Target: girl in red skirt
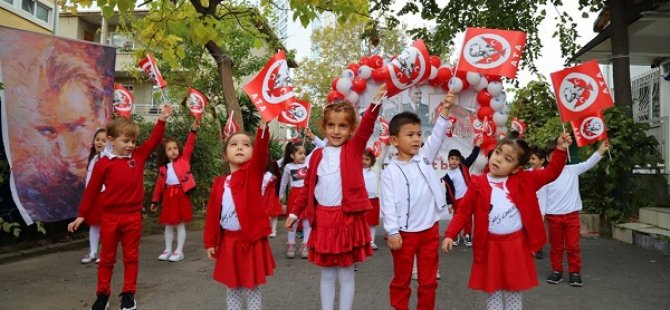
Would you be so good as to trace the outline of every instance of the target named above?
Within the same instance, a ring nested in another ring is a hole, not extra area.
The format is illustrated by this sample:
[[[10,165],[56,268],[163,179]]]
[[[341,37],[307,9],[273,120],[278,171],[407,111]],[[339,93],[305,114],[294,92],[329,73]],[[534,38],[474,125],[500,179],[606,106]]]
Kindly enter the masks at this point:
[[[100,237],[100,224],[102,212],[102,205],[99,203],[95,203],[90,213],[85,217],[85,221],[89,226],[89,244],[90,248],[89,252],[81,261],[82,264],[87,264],[93,262],[99,262],[98,253],[98,248]],[[85,184],[88,185],[94,168],[96,163],[100,158],[101,153],[105,147],[107,135],[105,128],[98,128],[95,132],[92,146],[90,152]],[[104,192],[104,186],[102,190]]]
[[[376,159],[371,149],[367,148],[363,155],[363,173],[365,185],[372,208],[371,210],[366,213],[366,221],[370,229],[371,241],[371,248],[376,251],[378,248],[374,241],[375,240],[376,228],[379,224],[380,216],[380,208],[378,194],[378,177],[376,172],[371,168],[375,165]]]
[[[544,169],[524,171],[524,167],[528,162],[531,152],[526,142],[514,135],[509,136],[500,141],[490,157],[486,174],[472,177],[472,181],[452,220],[447,229],[441,248],[446,252],[451,250],[458,233],[474,214],[473,253],[473,261],[469,284],[470,289],[488,292],[487,309],[522,309],[522,300],[521,291],[530,289],[538,285],[534,257],[534,253],[540,249],[546,241],[546,236],[536,193],[542,186],[553,181],[560,175],[566,160],[566,149],[572,141],[570,134],[564,133],[558,139],[558,148],[550,165]]]
[[[275,160],[269,157],[269,159],[263,179],[262,187],[263,203],[270,220],[272,233],[268,236],[272,238],[276,237],[276,233],[277,217],[283,214],[282,207],[278,196],[279,188],[279,181],[280,173],[278,165]]]
[[[290,142],[286,145],[281,171],[283,171],[279,191],[279,196],[280,200],[284,200],[286,196],[287,188],[289,188],[287,206],[287,210],[291,210],[295,204],[296,199],[304,189],[304,180],[306,176],[307,166],[306,155],[306,151],[303,145]],[[303,243],[300,252],[301,258],[307,258],[308,251],[306,245],[310,236],[311,228],[309,223],[303,214],[297,214],[302,221],[303,237]],[[295,239],[296,239],[295,227],[288,232],[286,257],[291,259],[296,257]],[[294,224],[297,226],[298,222]]]
[[[354,272],[354,263],[363,261],[372,254],[370,231],[365,219],[365,213],[372,209],[365,186],[363,175],[362,157],[368,140],[373,132],[375,121],[380,110],[379,103],[387,89],[382,85],[364,114],[357,129],[357,114],[355,108],[348,102],[335,103],[325,107],[322,126],[328,143],[326,147],[317,149],[312,153],[304,185],[306,190],[302,192],[293,205],[286,223],[286,228],[292,230],[299,214],[304,213],[313,229],[308,243],[309,261],[321,267],[320,291],[321,295],[321,309],[332,310],[334,305],[337,278],[340,285],[340,310],[352,309],[355,289]]]
[[[224,146],[224,158],[230,166],[230,174],[218,177],[214,179],[208,203],[204,229],[204,245],[209,258],[216,261],[212,278],[228,287],[227,296],[227,309],[241,309],[242,290],[247,294],[247,309],[261,309],[261,293],[258,285],[266,283],[266,277],[273,274],[275,266],[268,239],[271,229],[266,212],[262,206],[261,187],[268,156],[269,142],[269,132],[265,132],[265,123],[261,122],[253,145],[250,136],[244,133],[236,133],[228,138]]]
[[[195,145],[196,133],[199,125],[195,120],[183,149],[176,139],[168,138],[163,140],[163,148],[159,148],[157,161],[160,166],[150,209],[153,213],[158,210],[158,204],[162,204],[162,210],[158,221],[165,226],[165,250],[158,256],[158,260],[163,261],[177,262],[184,259],[183,248],[186,236],[185,223],[192,220],[192,209],[190,199],[186,194],[195,188],[195,182],[190,170],[190,159]],[[177,245],[176,250],[172,252],[172,246],[175,229],[177,233]]]

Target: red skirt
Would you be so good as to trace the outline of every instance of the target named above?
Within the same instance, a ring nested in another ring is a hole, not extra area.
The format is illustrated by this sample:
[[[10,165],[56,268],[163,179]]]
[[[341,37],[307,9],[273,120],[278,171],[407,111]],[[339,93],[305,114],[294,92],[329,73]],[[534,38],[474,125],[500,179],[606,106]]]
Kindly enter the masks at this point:
[[[183,222],[188,222],[192,220],[192,209],[190,199],[183,191],[181,185],[168,185],[164,191],[162,197],[162,210],[160,215],[159,222],[164,225],[176,225]]]
[[[265,206],[265,210],[269,217],[275,217],[279,216],[283,214],[282,206],[276,193],[273,188],[266,189],[266,194],[263,198],[263,202]]]
[[[287,213],[288,213],[292,212],[295,207],[295,203],[299,196],[302,192],[304,189],[304,187],[292,187],[289,191],[288,195],[287,208]],[[304,218],[304,211],[300,214],[296,214],[300,220]]]
[[[269,243],[267,238],[263,238],[250,244],[241,238],[241,231],[234,231],[222,230],[213,275],[213,279],[233,289],[242,287],[247,288],[253,288],[259,285],[266,283],[266,277],[272,275],[276,265],[271,250]]]
[[[513,233],[504,235],[497,235],[489,233],[485,250],[486,254],[482,260],[473,262],[469,284],[469,288],[475,290],[480,290],[490,293],[500,290],[513,291],[523,291],[534,287],[538,285],[536,268],[533,254],[530,250],[523,229]]]
[[[372,209],[366,212],[365,216],[367,224],[370,226],[375,226],[379,225],[380,217],[380,209],[379,198],[372,198],[370,199],[369,199],[372,206]]]
[[[319,266],[335,266],[346,267],[350,266],[354,263],[364,261],[368,256],[372,256],[371,239],[369,227],[365,220],[365,213],[347,213],[343,212],[341,207],[326,207],[318,205],[316,209],[315,223],[312,228],[309,240],[307,244],[309,251],[308,257],[309,261]]]

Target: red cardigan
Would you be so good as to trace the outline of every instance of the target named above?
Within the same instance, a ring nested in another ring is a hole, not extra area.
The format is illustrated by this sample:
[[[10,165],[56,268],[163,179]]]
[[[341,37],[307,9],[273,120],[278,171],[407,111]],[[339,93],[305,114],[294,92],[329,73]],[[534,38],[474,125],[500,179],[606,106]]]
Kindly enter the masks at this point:
[[[556,150],[549,165],[544,169],[529,171],[521,171],[508,177],[506,185],[509,190],[512,200],[519,210],[525,235],[528,241],[530,250],[534,252],[539,251],[546,242],[546,236],[542,217],[538,203],[536,193],[541,187],[555,180],[560,174],[565,165],[567,156],[565,151]],[[474,213],[473,251],[475,260],[479,261],[484,258],[488,233],[489,215],[491,208],[491,189],[486,174],[478,176],[473,176],[470,185],[445,233],[445,237],[454,239]]]
[[[261,137],[262,131],[259,127],[257,134],[252,157],[248,162],[241,165],[238,170],[231,174],[230,186],[238,218],[240,223],[242,240],[252,243],[268,236],[271,232],[269,220],[262,203],[261,188],[263,176],[268,158],[269,142],[269,130]],[[209,199],[205,222],[203,239],[205,248],[217,248],[222,230],[220,222],[225,176],[220,176],[214,179]]]
[[[190,160],[195,144],[196,132],[192,130],[188,137],[182,152],[173,162],[173,167],[184,193],[186,193],[195,188],[195,181],[190,171]],[[162,194],[166,187],[167,164],[160,167],[155,186],[152,201],[152,203],[159,203],[162,198]]]
[[[368,141],[374,130],[375,121],[382,107],[374,109],[375,105],[371,104],[365,112],[359,125],[353,137],[342,145],[340,157],[340,170],[342,182],[342,208],[344,212],[363,212],[372,209],[368,196],[363,176],[362,156]],[[295,214],[300,214],[304,209],[306,218],[314,225],[316,203],[314,195],[317,178],[317,168],[323,156],[323,149],[316,149],[310,160],[306,178],[303,185],[306,190],[301,191],[290,213]]]

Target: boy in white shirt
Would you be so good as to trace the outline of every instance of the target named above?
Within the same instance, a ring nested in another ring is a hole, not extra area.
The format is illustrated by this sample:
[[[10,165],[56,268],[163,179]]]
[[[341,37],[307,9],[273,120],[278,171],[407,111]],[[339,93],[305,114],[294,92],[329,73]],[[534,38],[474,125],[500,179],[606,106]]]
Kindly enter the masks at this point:
[[[403,112],[393,117],[389,126],[391,144],[397,148],[398,152],[391,160],[382,173],[381,205],[384,228],[387,232],[388,246],[392,250],[394,269],[394,276],[390,284],[390,298],[391,306],[396,309],[409,309],[410,286],[413,263],[416,254],[418,265],[418,300],[417,309],[435,309],[436,275],[438,269],[439,255],[439,214],[446,206],[444,191],[434,171],[432,164],[440,149],[445,138],[448,127],[448,119],[449,109],[455,101],[455,95],[450,92],[443,101],[441,115],[436,122],[430,136],[422,147],[422,137],[421,123],[417,115],[410,112]]]

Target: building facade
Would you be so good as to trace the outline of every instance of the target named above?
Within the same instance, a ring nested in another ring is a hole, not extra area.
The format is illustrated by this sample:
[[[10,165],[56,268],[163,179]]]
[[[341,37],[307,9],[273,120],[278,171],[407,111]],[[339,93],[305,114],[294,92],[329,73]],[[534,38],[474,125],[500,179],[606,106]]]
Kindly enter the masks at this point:
[[[58,23],[58,8],[55,0],[0,0],[0,26],[8,27],[46,34],[55,34]]]

